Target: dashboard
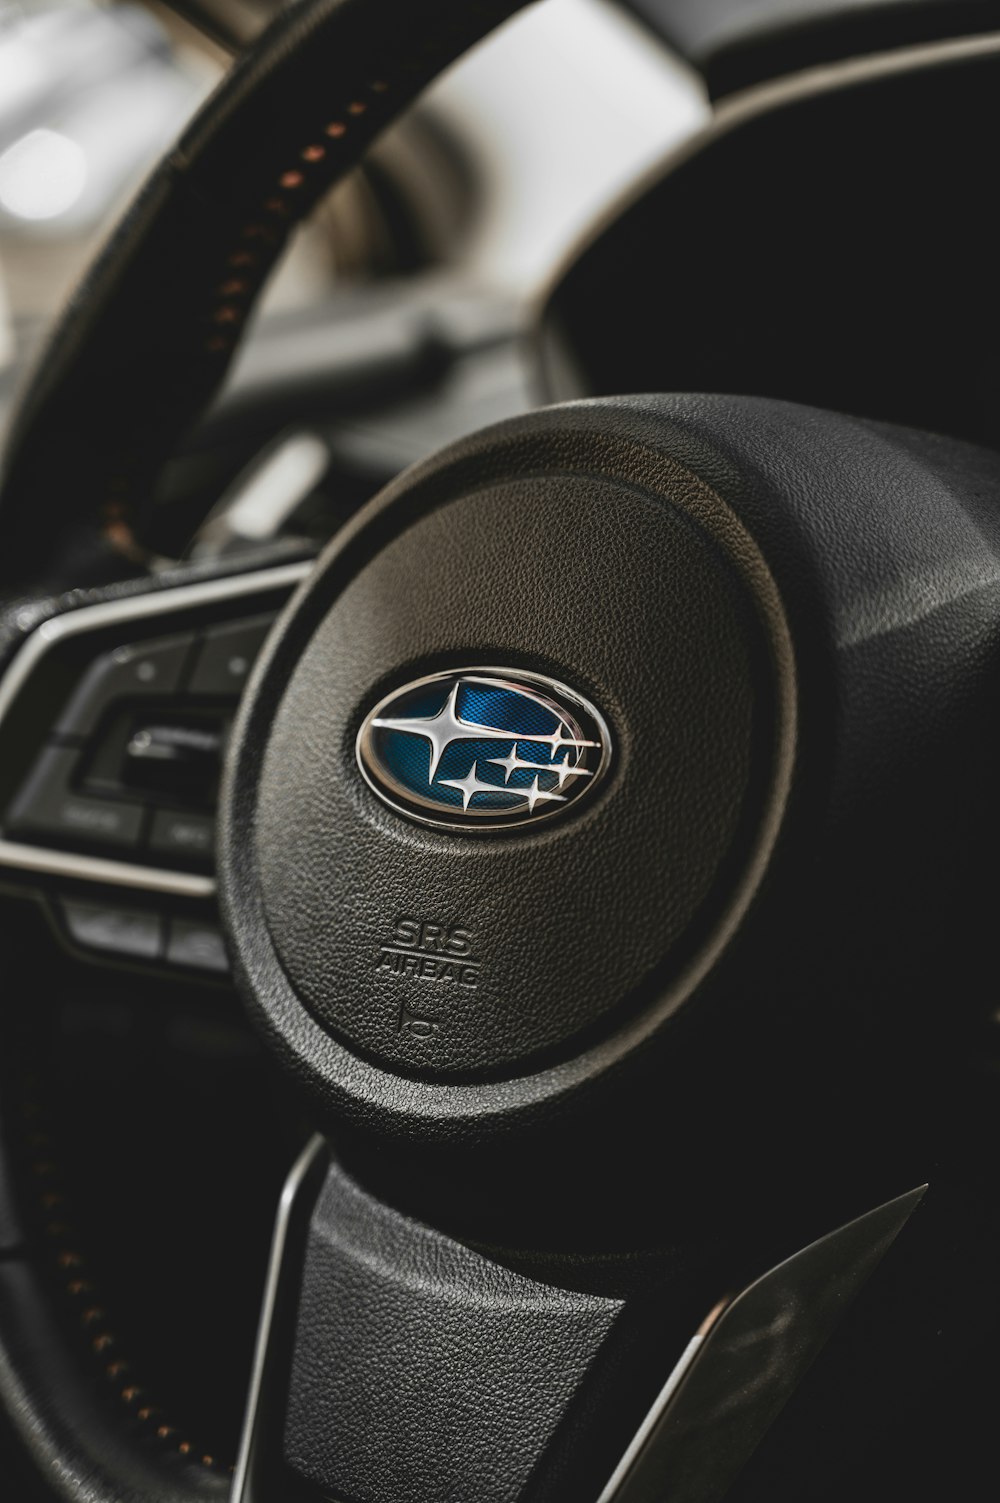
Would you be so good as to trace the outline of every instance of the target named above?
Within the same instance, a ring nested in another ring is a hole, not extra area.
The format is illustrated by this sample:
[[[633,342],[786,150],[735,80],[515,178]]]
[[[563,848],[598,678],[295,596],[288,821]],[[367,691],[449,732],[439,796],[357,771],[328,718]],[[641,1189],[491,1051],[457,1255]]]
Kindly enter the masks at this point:
[[[588,395],[632,389],[753,393],[792,400],[994,444],[1000,436],[995,348],[1000,321],[992,230],[992,105],[1000,62],[995,37],[919,45],[825,67],[748,91],[720,104],[709,127],[684,144],[666,167],[634,189],[553,290],[548,306],[552,386],[558,395]]]

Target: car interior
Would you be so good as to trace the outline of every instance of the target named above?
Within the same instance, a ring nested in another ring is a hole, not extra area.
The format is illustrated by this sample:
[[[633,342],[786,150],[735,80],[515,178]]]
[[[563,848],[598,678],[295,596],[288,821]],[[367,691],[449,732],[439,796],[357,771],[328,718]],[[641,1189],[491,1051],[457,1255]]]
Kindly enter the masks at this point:
[[[871,1503],[994,1499],[1000,1327],[1000,997],[996,977],[1000,732],[1000,309],[995,202],[1000,0],[5,0],[0,7],[0,1503]]]

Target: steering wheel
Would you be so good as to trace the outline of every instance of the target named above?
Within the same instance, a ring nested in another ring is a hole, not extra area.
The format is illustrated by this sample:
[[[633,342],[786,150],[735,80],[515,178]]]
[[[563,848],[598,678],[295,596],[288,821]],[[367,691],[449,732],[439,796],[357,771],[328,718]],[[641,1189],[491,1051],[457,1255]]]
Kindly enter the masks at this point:
[[[554,405],[474,435],[404,473],[344,528],[316,562],[287,546],[220,564],[151,571],[142,536],[152,481],[222,381],[257,297],[294,227],[432,77],[520,7],[516,0],[296,0],[246,53],[139,196],[51,336],[11,427],[0,507],[3,532],[0,715],[5,883],[114,884],[180,905],[166,938],[135,908],[129,943],[183,949],[207,942],[190,915],[212,892],[200,823],[88,785],[106,736],[118,736],[147,792],[164,764],[198,764],[203,707],[224,701],[262,642],[231,733],[220,806],[218,886],[230,963],[250,1016],[318,1131],[288,1182],[279,1214],[240,1460],[232,1480],[164,1425],[118,1427],[52,1335],[43,1352],[24,1322],[47,1319],[18,1227],[1,1219],[0,1391],[12,1435],[53,1498],[92,1503],[155,1499],[573,1500],[720,1499],[920,1200],[921,1154],[897,1151],[919,1120],[918,1090],[990,966],[984,799],[995,755],[994,673],[1000,637],[1000,459],[967,443],[765,398],[645,394]],[[78,944],[101,943],[85,901],[66,908]],[[149,711],[140,735],[119,707]]]

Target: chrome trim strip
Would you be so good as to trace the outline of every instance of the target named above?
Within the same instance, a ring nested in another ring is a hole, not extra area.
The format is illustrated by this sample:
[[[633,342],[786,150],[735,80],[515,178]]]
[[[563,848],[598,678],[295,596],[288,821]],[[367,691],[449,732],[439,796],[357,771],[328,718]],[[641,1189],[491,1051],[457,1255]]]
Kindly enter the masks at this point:
[[[688,1372],[713,1326],[731,1300],[727,1297],[717,1303],[687,1344],[608,1482],[596,1503],[613,1503],[624,1481],[643,1452],[651,1435],[667,1408],[680,1384]]]
[[[293,1215],[302,1191],[327,1149],[326,1140],[317,1133],[309,1141],[290,1171],[282,1190],[275,1222],[255,1344],[253,1361],[238,1455],[230,1496],[230,1503],[264,1503],[263,1499],[254,1497],[254,1471],[268,1362]]]
[[[221,579],[198,582],[135,597],[83,607],[41,624],[27,639],[0,682],[0,725],[25,683],[48,651],[56,644],[74,636],[112,626],[147,619],[285,587],[294,588],[306,578],[313,568],[313,559]],[[214,878],[0,839],[0,867],[126,887],[174,896],[197,898],[210,898],[216,891]]]
[[[0,865],[38,874],[61,876],[87,881],[100,882],[181,897],[211,898],[216,890],[215,878],[121,862],[104,858],[92,857],[0,839]]]

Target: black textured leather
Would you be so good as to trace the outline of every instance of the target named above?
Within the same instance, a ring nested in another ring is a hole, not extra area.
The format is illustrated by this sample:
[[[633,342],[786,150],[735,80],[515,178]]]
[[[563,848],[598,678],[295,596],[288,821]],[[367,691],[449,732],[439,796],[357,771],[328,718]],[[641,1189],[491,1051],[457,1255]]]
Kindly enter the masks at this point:
[[[629,1299],[540,1282],[401,1214],[370,1195],[337,1164],[331,1165],[310,1225],[295,1331],[284,1430],[284,1454],[296,1473],[321,1488],[322,1496],[378,1503],[536,1503],[595,1497],[704,1309],[674,1288],[674,1319],[665,1319],[662,1299]]]
[[[572,474],[532,474],[529,459],[463,495],[461,485],[404,491],[369,524],[379,550],[348,578],[338,567],[315,577],[309,615],[330,606],[295,666],[271,725],[257,803],[257,856],[267,925],[287,975],[310,1011],[351,1048],[391,1070],[452,1081],[523,1073],[539,1060],[566,1057],[625,1021],[653,972],[678,1007],[686,991],[682,973],[726,921],[756,846],[773,787],[772,669],[754,589],[751,542],[723,507],[703,526],[713,501],[688,475],[644,472],[638,454],[619,452],[620,466],[604,462],[610,446],[596,429],[590,451],[582,432]],[[435,669],[478,665],[543,672],[589,697],[609,722],[611,770],[593,800],[546,823],[485,839],[419,828],[383,808],[360,782],[353,748],[359,720],[386,691]],[[403,916],[467,932],[479,970],[477,988],[398,975],[380,962]],[[434,1021],[427,1035],[406,1025],[410,1015]]]
[[[4,548],[0,579],[36,575],[66,522],[89,520],[125,553],[135,552],[134,528],[155,476],[183,429],[202,409],[224,375],[251,308],[293,229],[334,182],[358,162],[370,141],[443,67],[527,0],[293,0],[259,41],[241,57],[173,151],[158,167],[76,293],[47,346],[11,423],[0,503]]]

